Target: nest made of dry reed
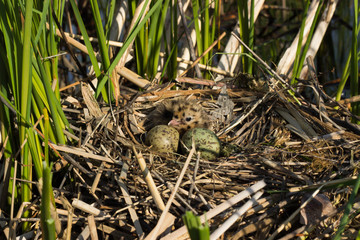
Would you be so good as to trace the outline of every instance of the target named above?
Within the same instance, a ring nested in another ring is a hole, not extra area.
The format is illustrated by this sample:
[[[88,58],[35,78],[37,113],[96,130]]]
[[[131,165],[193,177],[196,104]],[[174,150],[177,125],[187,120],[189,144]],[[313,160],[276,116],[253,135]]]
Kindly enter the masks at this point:
[[[58,209],[64,209],[59,212],[59,218],[63,220],[63,228],[71,229],[73,235],[80,236],[89,225],[88,212],[73,206],[71,211],[65,211],[64,199],[73,202],[79,200],[100,210],[94,220],[99,236],[107,240],[110,235],[114,239],[136,239],[146,236],[155,228],[163,209],[154,199],[137,159],[141,154],[165,206],[183,168],[187,155],[156,153],[143,143],[144,130],[141,126],[146,115],[162,100],[180,97],[198,98],[205,109],[213,119],[215,132],[226,147],[230,146],[230,152],[214,161],[203,160],[194,155],[185,173],[170,207],[169,212],[175,219],[172,231],[184,225],[181,218],[187,209],[198,215],[204,214],[257,182],[264,180],[266,184],[258,205],[241,216],[224,235],[228,239],[266,239],[281,229],[277,238],[287,239],[307,231],[320,239],[332,234],[337,227],[345,204],[351,192],[351,188],[330,188],[339,181],[352,181],[357,174],[357,163],[353,161],[359,158],[360,129],[348,121],[353,115],[342,105],[335,110],[333,101],[321,91],[317,92],[323,98],[322,102],[313,103],[305,99],[298,90],[289,95],[289,89],[282,89],[273,84],[259,89],[234,87],[232,82],[218,84],[218,89],[199,88],[199,85],[181,85],[179,90],[174,90],[175,84],[166,84],[141,93],[128,88],[121,88],[122,97],[116,105],[95,106],[95,112],[84,93],[88,88],[83,86],[83,95],[77,99],[64,96],[63,106],[72,128],[73,134],[68,133],[73,146],[57,146],[61,157],[55,166],[53,185]],[[244,203],[245,199],[226,209],[216,216],[208,219],[211,232],[216,229]],[[321,183],[329,183],[295,218],[289,218]],[[350,235],[359,223],[355,216],[346,234]],[[65,223],[70,217],[76,224],[70,228]]]

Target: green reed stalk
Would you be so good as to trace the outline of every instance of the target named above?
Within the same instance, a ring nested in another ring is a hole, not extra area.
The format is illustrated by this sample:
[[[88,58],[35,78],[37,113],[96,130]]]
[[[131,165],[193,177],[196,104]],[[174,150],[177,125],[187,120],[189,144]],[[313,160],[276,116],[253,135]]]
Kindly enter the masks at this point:
[[[196,0],[192,0],[193,17],[193,21],[196,34],[196,42],[197,52],[198,56],[202,55],[214,41],[216,32],[216,20],[218,17],[219,11],[216,11],[219,6],[219,0],[212,1],[208,0],[204,1]],[[212,51],[209,51],[199,62],[203,64],[211,65],[211,61]],[[210,7],[214,1],[215,9],[213,17],[210,14]],[[209,78],[210,74],[206,73],[204,78]]]
[[[44,160],[43,167],[43,186],[42,190],[41,207],[41,225],[42,229],[43,239],[51,240],[55,240],[56,239],[55,228],[55,220],[52,218],[51,213],[51,208],[52,200],[51,202],[52,187],[51,182],[52,184],[52,174],[51,172],[52,164],[49,166]]]
[[[54,143],[67,143],[62,129],[69,125],[63,113],[58,99],[59,95],[58,88],[57,63],[56,56],[47,61],[47,57],[58,53],[58,40],[53,31],[48,31],[45,24],[47,19],[51,29],[53,29],[52,10],[56,11],[55,15],[62,14],[64,4],[57,1],[50,4],[50,0],[42,1],[22,1],[1,0],[0,5],[0,63],[4,79],[0,83],[0,93],[2,103],[0,109],[0,119],[2,126],[2,140],[9,136],[10,141],[6,144],[4,157],[9,158],[14,162],[13,156],[19,150],[21,145],[25,143],[20,155],[22,164],[19,176],[14,176],[14,170],[10,169],[11,175],[9,181],[8,192],[9,196],[15,196],[16,202],[16,207],[25,201],[30,201],[32,194],[32,187],[28,182],[33,180],[33,171],[38,179],[42,177],[42,161],[41,156],[43,152],[42,145],[43,140],[37,132],[43,133],[45,129],[41,111],[44,107],[49,111],[52,121],[47,133]],[[12,179],[16,177],[23,179],[20,189],[12,189]],[[25,212],[24,217],[29,216],[29,212]],[[27,228],[28,224],[24,223],[23,228]],[[38,122],[38,124],[35,131],[34,124]],[[26,17],[23,25],[22,16]]]
[[[106,43],[106,38],[103,27],[99,9],[98,5],[97,0],[90,0],[90,1],[95,22],[95,27],[97,35],[99,42],[100,53],[101,59],[102,68],[106,70],[109,68],[110,64],[109,51],[108,47]],[[109,102],[109,97],[106,91],[107,88],[104,88],[102,92],[102,98],[103,96],[105,102]],[[106,83],[111,85],[109,86],[112,86],[111,82]]]
[[[146,24],[139,32],[135,40],[134,45],[137,71],[139,75],[144,76],[146,72],[145,68],[147,60],[146,56],[148,45],[146,44],[148,38],[146,28],[147,30],[148,24],[147,22]],[[134,15],[137,5],[137,1],[135,0],[130,0],[129,3],[130,11],[130,15],[132,19]]]
[[[79,29],[80,29],[85,44],[87,48],[88,54],[94,70],[96,77],[100,80],[102,76],[101,71],[96,58],[95,52],[89,39],[89,37],[80,13],[78,8],[74,0],[69,0],[70,3],[72,7],[73,12],[78,24]],[[99,89],[99,87],[97,88],[96,97],[98,97],[99,96],[102,89]]]
[[[254,0],[251,1],[251,5],[250,12],[249,14],[248,5],[248,1],[246,0],[238,0],[237,2],[239,22],[240,32],[240,37],[243,41],[249,48],[253,50],[254,44]],[[247,73],[252,74],[253,70],[253,64],[251,58],[251,53],[242,47],[242,51],[241,52],[246,54],[242,54],[242,66],[243,72]]]
[[[341,235],[344,231],[346,226],[349,222],[349,215],[351,210],[354,203],[355,198],[357,195],[360,185],[360,175],[359,175],[354,185],[354,188],[350,196],[348,203],[347,203],[345,208],[343,217],[341,219],[339,227],[337,232],[333,239],[336,240],[341,239]]]
[[[358,67],[359,59],[357,54],[358,52],[358,41],[357,41],[359,29],[358,28],[358,15],[359,11],[358,6],[358,1],[354,1],[354,9],[353,24],[352,39],[351,50],[350,71],[350,88],[351,96],[356,96],[359,94],[358,71]],[[351,104],[352,110],[352,112],[356,115],[360,115],[360,104],[357,102]],[[360,122],[353,119],[353,121],[359,124]]]
[[[358,95],[358,73],[357,75],[358,69],[358,60],[360,57],[360,51],[357,50],[357,37],[359,33],[360,28],[360,24],[357,20],[358,12],[359,11],[357,7],[358,3],[354,0],[354,17],[353,21],[352,42],[351,49],[350,49],[348,57],[341,76],[336,95],[336,99],[337,101],[341,99],[342,93],[350,75],[350,86],[351,96],[355,96]],[[357,103],[352,103],[352,112],[357,115],[359,115],[360,108]]]
[[[253,51],[254,47],[254,41],[255,31],[254,14],[254,0],[251,0],[250,14],[249,31],[249,41],[248,45]],[[249,58],[248,62],[248,66],[246,70],[249,74],[252,74],[253,72],[253,65],[252,54],[250,53],[248,53],[250,57]]]
[[[150,47],[147,54],[148,55],[148,59],[147,72],[150,78],[152,78],[156,75],[158,68],[160,51],[161,43],[164,31],[164,26],[166,15],[170,1],[168,0],[164,0],[162,7],[157,9],[151,17],[150,21],[149,38],[149,42],[148,43]]]
[[[199,16],[200,12],[199,10],[200,6],[199,0],[192,0],[193,19],[193,21],[196,33],[197,45],[197,51],[199,56],[203,53],[204,49],[203,44],[201,33],[201,30]],[[201,63],[203,62],[201,61],[200,61]]]
[[[109,73],[111,73],[114,69],[119,61],[121,57],[129,46],[130,44],[137,35],[148,20],[161,5],[163,1],[157,1],[150,9],[143,19],[142,21],[138,21],[135,28],[132,30],[124,42],[123,46],[118,53],[114,59],[106,73],[105,73],[103,78],[102,81],[105,82],[108,80]],[[100,84],[99,82],[98,89],[103,87],[104,86]]]
[[[210,16],[209,14],[210,0],[204,0],[206,1],[201,1],[206,5],[204,5],[202,21],[202,30],[203,48],[201,54],[198,55],[201,55],[210,45]],[[209,58],[209,54],[206,54],[203,58],[202,62],[205,64],[207,63]]]
[[[111,24],[112,26],[114,14],[116,4],[116,0],[111,0],[109,5],[108,8],[104,9],[104,10],[106,14],[106,18],[105,31],[106,39],[109,40],[110,38]]]
[[[295,62],[294,65],[294,70],[292,79],[292,83],[295,83],[297,78],[300,76],[303,64],[312,39],[314,31],[316,26],[317,20],[320,14],[322,8],[323,2],[322,0],[319,5],[315,14],[314,19],[312,23],[308,37],[306,41],[303,49],[298,59],[298,55],[296,55],[296,57],[295,61],[297,61],[296,66],[295,68]]]
[[[307,0],[306,3],[305,7],[303,12],[302,21],[299,34],[299,39],[298,41],[296,54],[293,66],[293,73],[292,78],[290,83],[293,84],[295,83],[295,77],[299,75],[301,70],[302,64],[304,62],[300,62],[301,55],[302,49],[302,44],[304,31],[306,23],[306,18],[310,4],[310,0]],[[307,39],[311,39],[310,35]]]
[[[135,50],[137,65],[138,73],[143,76],[147,75],[146,76],[150,79],[154,78],[158,71],[161,45],[163,39],[165,20],[170,0],[157,0],[162,2],[162,6],[156,9],[146,24],[139,32],[136,38],[135,43]],[[131,1],[132,14],[134,14],[136,7],[136,1]]]
[[[20,93],[20,109],[21,115],[25,117],[29,122],[30,118],[31,88],[32,88],[31,73],[32,73],[31,68],[31,54],[32,56],[31,41],[32,15],[33,0],[27,0],[25,8],[25,19],[24,34],[22,48],[22,52],[21,79],[20,85],[18,89],[17,89]],[[29,145],[25,143],[25,145],[21,152],[21,179],[31,180],[31,166],[32,162],[29,156]],[[31,197],[31,188],[30,183],[22,182],[21,187],[21,198],[22,202],[26,202],[30,201]],[[20,128],[20,145],[26,140],[26,134],[27,125],[22,119],[19,126]],[[30,213],[26,211],[23,216],[28,217]],[[26,229],[27,224],[23,225]]]
[[[52,187],[51,182],[52,184],[52,172],[51,174],[52,165],[53,164],[49,165],[48,137],[49,123],[49,116],[45,107],[43,110],[45,124],[44,141],[45,145],[44,150],[45,161],[43,163],[42,176],[43,174],[42,182],[43,182],[42,186],[41,203],[41,223],[43,235],[43,239],[56,239],[55,234],[55,222],[51,215],[51,207],[52,201],[51,195],[53,194]]]
[[[189,235],[192,240],[206,240],[210,239],[210,234],[209,227],[207,222],[203,225],[200,220],[200,217],[194,215],[192,212],[188,211],[182,217],[185,224],[187,228]]]
[[[177,65],[178,47],[178,33],[177,35],[178,29],[178,16],[177,12],[178,0],[173,0],[170,5],[170,19],[171,23],[170,28],[170,42],[171,52],[167,54],[169,57],[169,63],[170,63],[167,74],[170,79],[175,79],[177,76],[177,69],[178,63]],[[165,64],[164,71],[167,69]]]
[[[340,82],[337,89],[336,98],[335,96],[336,101],[339,101],[341,98],[342,93],[346,84],[348,77],[349,79],[350,73],[350,67],[351,53],[351,49],[350,49],[348,57],[342,73],[340,80]],[[359,60],[360,56],[360,50],[357,54],[357,57]],[[358,31],[359,33],[360,26],[358,23]]]

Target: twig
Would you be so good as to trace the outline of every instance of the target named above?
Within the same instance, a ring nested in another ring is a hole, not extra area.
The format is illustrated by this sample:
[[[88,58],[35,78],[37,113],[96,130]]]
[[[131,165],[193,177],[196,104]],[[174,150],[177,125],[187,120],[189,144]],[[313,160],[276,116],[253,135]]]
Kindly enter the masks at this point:
[[[147,168],[145,160],[140,152],[138,153],[135,148],[135,146],[133,146],[133,151],[137,160],[139,164],[144,177],[146,182],[153,197],[155,203],[160,210],[164,210],[165,208],[163,201],[154,181],[150,173],[150,170]]]
[[[240,217],[249,209],[257,204],[258,204],[257,201],[263,193],[264,192],[257,192],[250,200],[246,202],[243,206],[236,210],[236,212],[224,222],[222,226],[215,230],[210,236],[210,240],[214,240],[218,239],[221,235],[235,223],[238,219]]]
[[[121,172],[120,176],[116,174],[115,178],[119,186],[124,197],[124,199],[127,205],[130,206],[133,204],[129,191],[125,183],[122,179],[124,178],[125,179],[127,175],[128,167],[127,163],[124,163]],[[144,234],[143,230],[140,223],[139,218],[134,208],[129,206],[128,210],[131,218],[134,224],[137,234],[139,238],[143,238]],[[127,154],[130,158],[130,151],[129,150]]]
[[[196,60],[196,54],[194,50],[194,48],[189,31],[188,27],[187,26],[186,17],[184,12],[183,7],[182,1],[178,1],[178,5],[179,13],[180,13],[183,24],[186,37],[188,42],[191,59],[194,61]],[[195,70],[198,77],[202,79],[202,75],[198,65],[196,63],[195,68]]]
[[[250,187],[231,198],[219,205],[200,217],[201,224],[202,223],[203,223],[207,220],[211,219],[225,210],[236,204],[240,201],[244,199],[254,193],[265,187],[265,183],[263,179]],[[186,226],[183,226],[172,233],[165,236],[162,240],[171,240],[180,238],[183,235],[187,233],[187,231]]]
[[[189,70],[195,66],[217,43],[221,41],[222,38],[226,36],[226,32],[223,32],[218,38],[218,39],[211,44],[201,55],[202,56],[200,56],[192,63],[190,67],[188,67],[185,71],[181,73],[179,77],[181,77],[185,75]],[[179,0],[179,4],[180,6],[180,2]]]
[[[151,235],[146,238],[146,239],[153,240],[158,236],[158,233],[162,224],[166,217],[176,193],[184,176],[192,157],[195,152],[195,149],[194,142],[192,148],[190,151],[187,158],[185,163],[179,176],[178,177],[177,181],[173,190],[164,209],[156,226]]]

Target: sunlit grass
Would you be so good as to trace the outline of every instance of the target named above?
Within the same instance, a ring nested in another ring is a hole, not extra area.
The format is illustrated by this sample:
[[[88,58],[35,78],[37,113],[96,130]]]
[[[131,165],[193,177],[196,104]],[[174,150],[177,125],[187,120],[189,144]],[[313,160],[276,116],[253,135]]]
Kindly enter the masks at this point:
[[[359,85],[358,81],[359,77],[358,64],[359,64],[358,51],[358,31],[359,33],[358,24],[358,16],[359,10],[358,5],[358,1],[354,1],[353,21],[352,38],[351,50],[350,71],[350,88],[351,96],[357,96],[359,93]],[[360,104],[358,102],[351,104],[352,110],[352,112],[356,115],[360,116]],[[360,123],[360,121],[355,121],[357,120],[353,119],[354,122]]]
[[[249,10],[248,5],[248,1],[244,0],[238,0],[237,2],[238,12],[240,31],[240,37],[248,47],[252,50],[253,50],[254,46],[254,30],[255,26],[254,21],[254,0],[249,1],[251,2],[250,11]],[[243,72],[250,74],[254,73],[253,72],[253,62],[251,58],[251,56],[252,56],[250,52],[243,48],[241,52],[246,54],[242,54],[242,68]]]
[[[33,169],[36,174],[35,178],[40,179],[42,175],[42,156],[44,152],[42,145],[44,139],[36,131],[45,132],[42,109],[46,108],[52,118],[52,123],[48,129],[48,135],[52,142],[65,144],[66,140],[64,136],[63,130],[68,123],[62,111],[59,100],[57,70],[58,72],[58,63],[55,56],[49,61],[44,59],[51,55],[56,55],[58,51],[58,40],[52,31],[47,31],[46,24],[46,18],[49,12],[56,11],[60,16],[62,12],[60,3],[51,5],[49,1],[26,1],[24,6],[21,1],[0,1],[1,28],[2,32],[1,45],[1,60],[3,79],[0,83],[1,94],[3,98],[2,103],[6,102],[12,105],[11,112],[8,107],[1,106],[0,118],[2,123],[2,134],[3,140],[8,136],[10,140],[5,147],[7,151],[3,156],[11,159],[12,170],[10,174],[12,178],[19,177],[24,180],[18,190],[17,184],[13,190],[13,180],[9,180],[8,194],[15,197],[16,207],[23,202],[29,202],[32,197],[32,187],[29,182],[33,180]],[[22,145],[20,155],[21,163],[20,176],[14,176],[14,161],[13,157],[19,150]],[[55,24],[51,16],[48,24]],[[26,210],[24,217],[29,216],[30,212]],[[24,223],[23,228],[27,228],[28,224]],[[21,20],[24,15],[24,26]],[[18,126],[19,132],[15,131]]]
[[[200,217],[194,215],[192,212],[188,211],[183,216],[183,220],[187,228],[189,235],[192,240],[206,240],[210,239],[210,234],[209,227],[207,222],[203,225],[200,220]]]
[[[44,178],[45,194],[52,194],[50,167],[52,162],[49,158],[48,141],[65,145],[69,141],[64,134],[64,129],[71,130],[60,103],[59,81],[59,62],[58,58],[60,38],[56,35],[55,28],[65,25],[63,16],[65,1],[31,1],[1,0],[0,5],[0,27],[1,31],[0,46],[0,70],[2,74],[0,89],[2,100],[0,107],[0,119],[2,143],[8,138],[3,157],[11,159],[11,176],[8,187],[8,207],[11,208],[10,201],[12,195],[15,199],[16,207],[31,200],[33,188],[28,182]],[[157,75],[161,77],[160,82],[173,80],[177,77],[178,67],[177,59],[180,45],[179,41],[184,35],[184,26],[178,24],[178,2],[168,0],[151,2],[149,9],[143,8],[137,19],[131,19],[135,25],[128,31],[123,45],[112,58],[108,42],[114,14],[116,1],[112,0],[106,8],[100,9],[96,0],[90,0],[92,15],[98,44],[95,48],[89,38],[86,19],[81,16],[76,0],[69,0],[74,22],[79,28],[87,49],[87,56],[98,80],[95,92],[96,99],[100,102],[112,103],[119,96],[118,79],[115,69],[123,55],[134,42],[134,68],[141,75],[152,81]],[[220,0],[192,0],[187,15],[187,28],[196,30],[195,52],[197,57],[201,56],[212,44],[220,31]],[[256,23],[254,19],[255,0],[238,0],[234,3],[226,3],[234,7],[240,27],[240,38],[261,56],[269,56],[268,62],[277,60],[286,43],[278,38],[264,43],[260,48],[256,43]],[[351,48],[347,49],[349,53],[344,69],[338,70],[342,75],[336,98],[340,100],[347,81],[350,77],[351,96],[358,96],[358,65],[359,55],[357,39],[360,27],[358,21],[358,3],[354,1]],[[305,18],[310,4],[310,0],[292,3],[303,10],[297,26],[301,29],[299,43],[293,65],[293,72],[291,83],[295,83],[300,74],[318,18],[324,6],[319,6],[308,37],[305,46],[301,45],[305,23]],[[244,50],[241,55],[241,72],[261,76],[262,73],[249,52]],[[214,51],[209,51],[199,62],[212,67]],[[13,175],[15,160],[21,160],[21,168],[17,176]],[[351,106],[353,114],[360,115],[360,105],[354,102]],[[25,180],[13,190],[13,181],[16,177]],[[129,1],[133,17],[138,1]],[[202,77],[206,79],[215,79],[215,74],[211,75],[203,70]],[[160,54],[163,50],[165,54],[164,62],[160,62]],[[165,29],[167,20],[170,20],[169,29]],[[49,115],[48,119],[43,113],[43,108]],[[30,212],[25,212],[24,217],[29,217]],[[18,151],[20,152],[18,159],[14,159]],[[54,236],[51,229],[48,237]],[[44,159],[47,167],[44,171]],[[147,0],[144,6],[151,1]],[[99,50],[98,54],[94,48]]]

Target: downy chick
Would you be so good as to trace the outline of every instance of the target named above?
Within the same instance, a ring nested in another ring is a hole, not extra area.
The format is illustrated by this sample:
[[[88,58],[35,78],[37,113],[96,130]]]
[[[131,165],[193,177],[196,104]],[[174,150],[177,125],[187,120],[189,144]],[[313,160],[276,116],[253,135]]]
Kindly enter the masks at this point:
[[[167,100],[157,106],[147,117],[144,125],[146,130],[148,131],[152,128],[158,125],[168,125],[173,127],[179,131],[180,135],[184,134],[188,130],[196,127],[205,128],[210,128],[210,121],[207,114],[204,111],[200,104],[195,100],[178,99],[176,100]]]

